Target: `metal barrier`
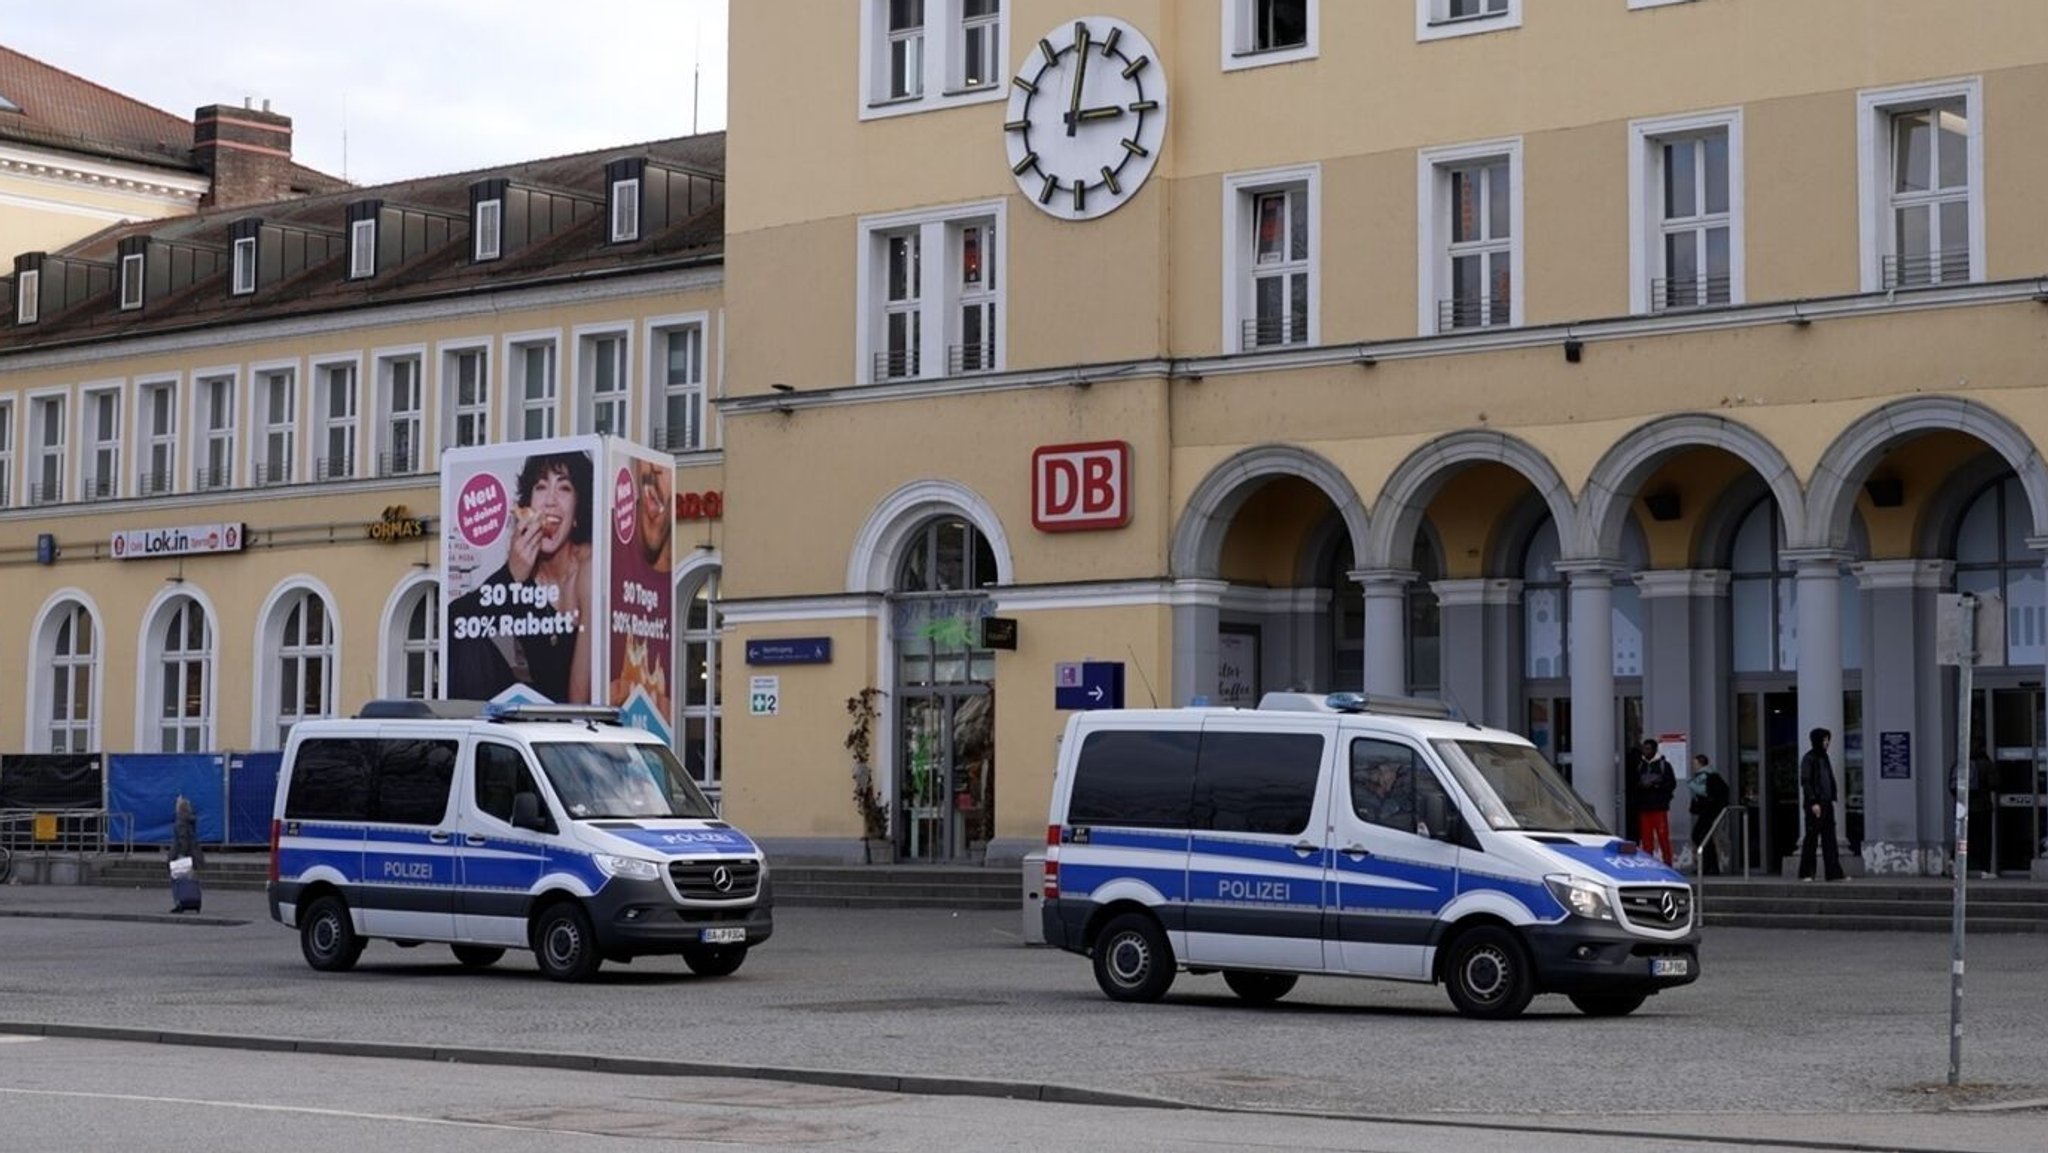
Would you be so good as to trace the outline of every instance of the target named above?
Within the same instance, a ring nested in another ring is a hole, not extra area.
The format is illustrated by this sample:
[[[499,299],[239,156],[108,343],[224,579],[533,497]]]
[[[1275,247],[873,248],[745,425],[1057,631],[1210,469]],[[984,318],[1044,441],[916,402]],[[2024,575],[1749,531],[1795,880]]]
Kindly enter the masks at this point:
[[[100,809],[30,810],[0,810],[0,884],[22,875],[41,881],[52,880],[59,867],[51,862],[65,862],[64,867],[83,875],[85,857],[103,857],[117,850],[125,859],[134,852],[134,820],[132,814]]]

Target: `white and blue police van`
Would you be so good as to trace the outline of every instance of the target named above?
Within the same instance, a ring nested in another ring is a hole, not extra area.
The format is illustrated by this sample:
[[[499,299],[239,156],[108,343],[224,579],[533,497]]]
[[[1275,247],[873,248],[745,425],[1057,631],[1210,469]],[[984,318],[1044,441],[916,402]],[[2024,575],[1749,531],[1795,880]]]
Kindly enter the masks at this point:
[[[1625,1016],[1658,991],[1697,980],[1699,964],[1692,891],[1682,876],[1610,833],[1528,739],[1452,719],[1443,705],[1414,699],[1274,693],[1253,709],[1107,710],[1075,714],[1062,739],[1050,812],[1041,915],[1048,944],[1091,957],[1098,984],[1112,1000],[1153,1001],[1165,995],[1178,973],[1221,974],[1231,991],[1261,1004],[1283,997],[1304,973],[1442,983],[1459,1012],[1482,1019],[1516,1017],[1538,993],[1562,993],[1589,1016]]]
[[[301,722],[290,731],[276,791],[268,900],[272,919],[299,932],[304,959],[317,971],[346,971],[357,963],[368,940],[448,944],[459,964],[489,967],[509,949],[531,949],[542,973],[556,980],[586,980],[607,960],[625,962],[642,955],[678,955],[698,975],[728,976],[773,932],[769,870],[763,853],[749,837],[720,818],[665,744],[652,734],[620,725],[616,710],[584,706],[494,706],[463,701],[372,701],[353,719]]]

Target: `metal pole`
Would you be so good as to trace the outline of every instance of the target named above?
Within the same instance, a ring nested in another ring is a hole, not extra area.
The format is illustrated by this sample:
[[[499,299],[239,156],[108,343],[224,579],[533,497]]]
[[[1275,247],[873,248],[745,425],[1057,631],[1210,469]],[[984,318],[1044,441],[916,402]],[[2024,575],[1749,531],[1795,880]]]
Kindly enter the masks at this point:
[[[1976,645],[1976,617],[1978,602],[1974,595],[1965,594],[1960,597],[1959,717],[1954,822],[1955,835],[1951,866],[1953,878],[1951,999],[1948,1083],[1952,1088],[1960,1084],[1962,1045],[1962,1020],[1968,844],[1968,798],[1972,782],[1971,746],[1973,670],[1978,657]]]

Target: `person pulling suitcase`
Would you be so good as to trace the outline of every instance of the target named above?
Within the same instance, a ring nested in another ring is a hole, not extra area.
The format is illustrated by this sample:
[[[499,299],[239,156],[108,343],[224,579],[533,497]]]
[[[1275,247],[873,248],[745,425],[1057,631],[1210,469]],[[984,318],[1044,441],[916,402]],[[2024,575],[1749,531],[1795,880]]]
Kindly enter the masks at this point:
[[[201,912],[202,894],[198,873],[202,858],[196,828],[196,817],[189,799],[181,794],[176,798],[171,853],[169,865],[173,900],[172,914]]]

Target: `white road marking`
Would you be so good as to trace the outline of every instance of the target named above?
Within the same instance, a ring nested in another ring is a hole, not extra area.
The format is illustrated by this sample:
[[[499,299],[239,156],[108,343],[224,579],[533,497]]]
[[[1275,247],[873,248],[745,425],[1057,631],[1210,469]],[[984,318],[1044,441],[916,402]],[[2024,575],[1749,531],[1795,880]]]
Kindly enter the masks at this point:
[[[0,1043],[21,1043],[41,1041],[47,1039],[39,1035],[29,1035],[7,1034],[0,1036]]]
[[[503,1125],[484,1122],[297,1106],[145,1095],[26,1089],[0,1087],[0,1094],[169,1105],[206,1106],[266,1113],[298,1114],[359,1120],[380,1121],[525,1133],[547,1132],[540,1127]]]

